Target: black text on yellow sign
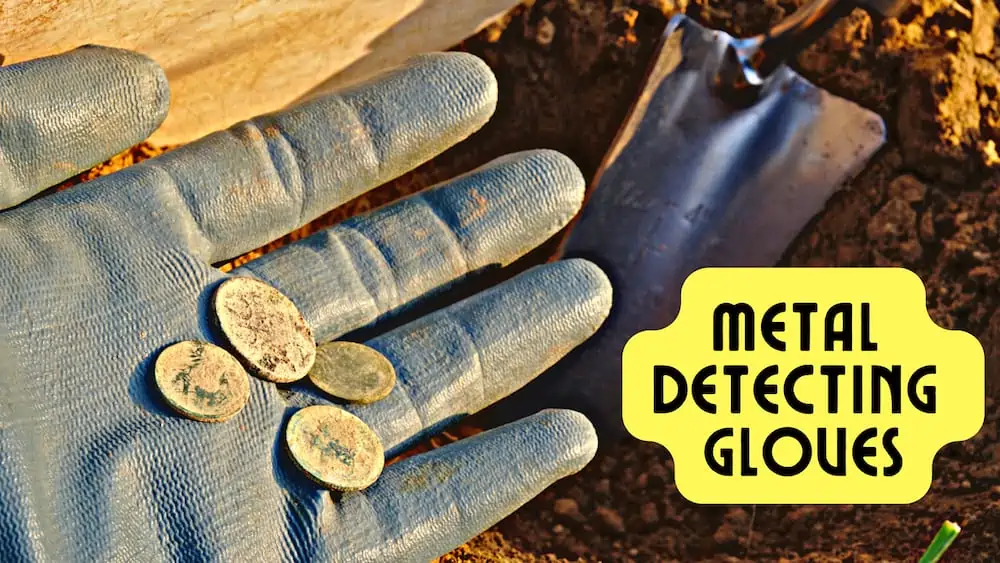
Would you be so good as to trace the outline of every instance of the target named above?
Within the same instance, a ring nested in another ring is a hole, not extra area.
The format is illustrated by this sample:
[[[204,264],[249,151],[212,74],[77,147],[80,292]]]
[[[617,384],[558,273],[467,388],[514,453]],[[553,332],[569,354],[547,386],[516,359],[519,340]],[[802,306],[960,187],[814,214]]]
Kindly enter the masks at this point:
[[[984,424],[985,364],[982,346],[971,334],[939,328],[927,315],[923,283],[913,273],[900,269],[705,269],[692,274],[683,287],[681,311],[673,324],[663,330],[640,333],[630,340],[623,354],[623,419],[635,437],[664,444],[674,457],[677,487],[686,498],[699,503],[787,503],[796,504],[911,503],[924,496],[930,484],[933,456],[944,444],[971,438]]]

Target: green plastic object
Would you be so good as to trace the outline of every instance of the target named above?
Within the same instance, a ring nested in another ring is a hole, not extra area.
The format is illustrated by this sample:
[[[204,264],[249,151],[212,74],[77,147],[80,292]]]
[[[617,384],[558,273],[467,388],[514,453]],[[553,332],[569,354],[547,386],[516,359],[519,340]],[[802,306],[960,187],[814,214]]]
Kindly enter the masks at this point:
[[[942,526],[921,558],[918,563],[936,563],[950,546],[961,530],[960,526],[947,520]]]

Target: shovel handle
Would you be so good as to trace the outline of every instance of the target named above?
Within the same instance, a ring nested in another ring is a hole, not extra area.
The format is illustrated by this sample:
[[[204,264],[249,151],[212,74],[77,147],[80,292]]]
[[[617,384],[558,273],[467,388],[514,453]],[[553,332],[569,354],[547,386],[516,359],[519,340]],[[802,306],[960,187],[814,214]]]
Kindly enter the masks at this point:
[[[813,0],[767,32],[759,36],[739,41],[735,46],[738,57],[757,77],[748,77],[751,84],[767,78],[786,61],[796,56],[829,30],[837,21],[846,16],[857,6],[858,2],[847,0]]]
[[[813,0],[782,21],[766,33],[758,36],[738,41],[734,46],[737,57],[743,66],[742,81],[750,85],[758,85],[785,62],[796,56],[825,33],[840,19],[849,15],[854,8],[858,7],[880,17],[896,17],[912,4],[910,0]]]

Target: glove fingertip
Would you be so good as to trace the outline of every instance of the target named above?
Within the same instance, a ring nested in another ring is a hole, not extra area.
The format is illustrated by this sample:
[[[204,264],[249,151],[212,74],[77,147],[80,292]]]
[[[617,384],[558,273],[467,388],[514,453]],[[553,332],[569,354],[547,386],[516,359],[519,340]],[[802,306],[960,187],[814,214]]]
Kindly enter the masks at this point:
[[[594,318],[597,322],[594,331],[602,324],[609,314],[612,306],[613,298],[613,286],[607,274],[597,264],[585,259],[573,258],[559,262],[573,271],[591,297],[589,304]]]
[[[473,54],[462,52],[446,52],[444,53],[430,53],[419,55],[410,59],[406,66],[417,67],[425,67],[428,74],[441,76],[453,81],[455,85],[453,92],[460,93],[470,114],[470,121],[484,123],[494,114],[498,101],[498,82],[492,70],[485,61]]]
[[[116,48],[88,45],[62,54],[26,61],[0,68],[0,120],[6,125],[0,132],[0,149],[5,157],[0,164],[0,208],[10,207],[146,139],[166,118],[171,99],[166,76],[158,64],[145,55]]]
[[[167,117],[171,100],[169,84],[165,71],[155,60],[145,54],[120,48],[91,44],[86,44],[79,47],[66,55],[78,55],[86,58],[88,62],[81,65],[81,71],[102,70],[108,87],[115,90],[124,89],[130,92],[130,96],[117,96],[112,100],[131,126],[118,130],[128,139],[123,139],[120,144],[135,144],[146,138],[160,126]]]
[[[562,455],[558,457],[556,466],[552,468],[556,474],[552,476],[557,479],[579,472],[595,457],[598,447],[598,438],[595,427],[585,415],[576,411],[560,409],[550,409],[542,411],[536,415],[536,423],[545,430],[546,434],[540,438],[548,442],[561,444],[562,450]]]

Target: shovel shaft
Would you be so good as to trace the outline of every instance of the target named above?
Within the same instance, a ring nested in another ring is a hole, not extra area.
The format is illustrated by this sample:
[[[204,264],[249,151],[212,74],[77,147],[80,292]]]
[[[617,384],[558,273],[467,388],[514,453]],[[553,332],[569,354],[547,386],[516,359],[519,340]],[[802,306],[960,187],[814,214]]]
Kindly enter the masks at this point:
[[[747,103],[752,103],[755,94],[764,81],[785,63],[796,56],[817,40],[842,18],[847,16],[857,7],[881,17],[896,17],[909,5],[909,0],[812,0],[764,34],[734,41],[729,54],[729,59],[721,69],[715,80],[724,93],[729,92],[737,95],[734,101],[744,98],[748,99]]]
[[[825,33],[838,21],[852,11],[857,3],[847,0],[815,0],[804,6],[763,35],[737,42],[736,49],[741,59],[747,61],[756,73],[762,78],[768,77],[789,59],[795,57]]]

